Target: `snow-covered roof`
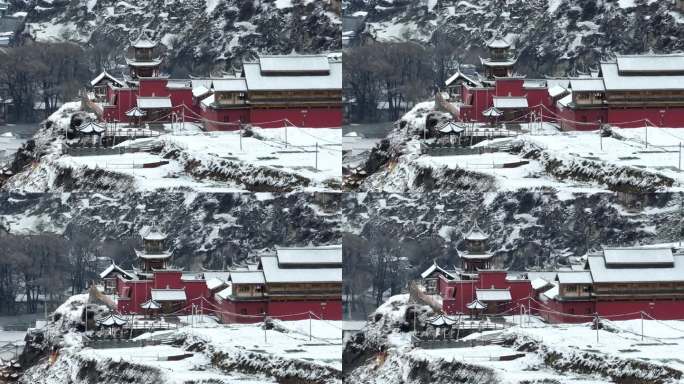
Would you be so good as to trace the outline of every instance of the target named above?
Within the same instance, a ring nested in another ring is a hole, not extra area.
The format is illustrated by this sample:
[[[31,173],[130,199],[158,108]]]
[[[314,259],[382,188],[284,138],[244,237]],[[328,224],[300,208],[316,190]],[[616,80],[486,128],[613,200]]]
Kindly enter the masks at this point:
[[[115,326],[121,326],[129,322],[125,319],[115,314],[110,313],[108,316],[98,321],[98,325],[108,327]]]
[[[489,253],[473,253],[466,251],[457,251],[460,258],[466,259],[469,260],[484,260],[489,259],[493,257],[493,254]]]
[[[489,107],[491,108],[488,108],[482,112],[482,115],[486,117],[499,117],[503,115],[503,112],[494,107]]]
[[[573,91],[578,92],[605,92],[605,87],[602,78],[584,78],[580,79],[570,79],[570,87]]]
[[[140,307],[144,309],[160,309],[161,307],[161,305],[157,302],[151,299],[141,304]]]
[[[427,322],[432,325],[437,327],[446,326],[450,326],[457,323],[457,319],[445,315],[441,313],[431,318],[427,319]]]
[[[285,73],[290,72],[294,73],[307,72],[330,72],[330,64],[327,55],[300,55],[294,54],[292,55],[260,55],[258,63],[262,72],[268,72]]]
[[[493,96],[493,106],[498,109],[511,109],[528,108],[528,102],[525,96],[520,96],[522,97],[516,96]]]
[[[515,65],[518,59],[496,60],[490,59],[480,58],[481,64],[485,66],[492,67],[509,67]]]
[[[538,277],[530,281],[533,290],[539,290],[552,285],[552,283],[541,277]]]
[[[161,64],[162,60],[161,58],[157,58],[146,61],[138,61],[134,59],[128,58],[124,59],[126,60],[127,65],[135,67],[153,67],[157,66]]]
[[[146,49],[153,48],[157,46],[157,42],[153,41],[148,35],[145,31],[142,31],[135,41],[131,41],[131,46],[135,48],[141,48]]]
[[[572,104],[572,95],[571,93],[567,95],[560,99],[559,99],[557,103],[562,106],[567,107],[571,102]]]
[[[551,299],[552,299],[556,298],[559,294],[559,288],[558,284],[552,284],[552,287],[541,294]]]
[[[141,117],[146,115],[146,112],[142,110],[136,106],[125,112],[125,115],[129,117]]]
[[[265,284],[265,281],[263,271],[233,271],[230,275],[230,281],[235,284]]]
[[[617,65],[620,73],[661,73],[665,72],[674,73],[680,73],[684,75],[684,54],[679,53],[677,54],[658,54],[636,55],[620,55],[616,57]]]
[[[511,301],[512,299],[511,294],[509,289],[476,289],[476,296],[477,300],[484,302],[491,301]]]
[[[475,299],[475,300],[468,304],[466,306],[467,309],[485,309],[487,306],[487,304],[483,303],[477,299]]]
[[[434,263],[423,272],[421,274],[422,279],[426,278],[436,271],[440,272],[452,278],[452,279],[456,279],[453,275],[437,265],[436,262],[432,262]]]
[[[512,45],[503,37],[495,37],[486,43],[488,48],[503,49],[509,48]]]
[[[166,259],[170,257],[171,257],[171,253],[167,251],[159,253],[151,254],[135,249],[135,252],[138,258],[150,260],[159,259]]]
[[[452,120],[448,120],[436,128],[441,132],[444,133],[459,133],[464,131],[463,127]]]
[[[592,284],[592,277],[590,271],[570,271],[568,272],[558,272],[557,279],[560,284]]]
[[[122,81],[117,79],[106,71],[104,71],[101,73],[90,82],[91,86],[94,86],[100,82],[104,79],[108,79],[110,80],[120,87],[125,87],[125,83]]]
[[[477,87],[481,86],[481,82],[470,77],[466,75],[459,71],[458,71],[450,77],[445,81],[445,86],[449,86],[450,85],[460,78],[464,79],[465,80],[472,85]]]
[[[342,62],[329,62],[330,71],[324,74],[300,75],[264,75],[261,71],[259,63],[244,63],[243,68],[248,89],[252,91],[283,90],[340,90],[342,87]]]
[[[564,94],[568,92],[568,90],[564,87],[560,85],[556,84],[548,88],[548,92],[551,97],[554,98]]]
[[[654,282],[684,282],[684,255],[675,255],[673,265],[668,267],[658,266],[647,266],[640,265],[632,267],[627,267],[611,268],[606,265],[603,255],[590,255],[588,258],[588,263],[594,283],[631,283]]]
[[[667,247],[628,247],[626,248],[604,248],[603,253],[606,264],[610,266],[631,265],[673,265],[674,259],[671,248]]]
[[[190,80],[180,79],[171,79],[167,81],[166,87],[169,89],[187,89],[192,87],[192,84]]]
[[[128,272],[123,269],[114,263],[113,263],[103,271],[100,274],[100,278],[104,278],[108,276],[111,273],[115,271],[118,272],[131,279],[136,279],[136,276],[135,276]]]
[[[169,96],[163,97],[140,97],[140,95],[137,99],[137,106],[141,109],[172,109],[172,104]]]
[[[144,226],[140,231],[140,236],[145,240],[162,241],[166,239],[167,239],[168,235],[165,233],[161,232],[154,228],[150,226]]]
[[[215,295],[224,300],[231,296],[232,296],[232,284],[228,284],[227,287],[216,293],[217,294]]]
[[[193,87],[192,92],[193,96],[197,98],[202,96],[205,95],[210,92],[210,89],[206,87],[203,85],[198,85],[197,87]]]
[[[247,86],[246,82],[244,78],[235,78],[233,79],[227,79],[213,80],[211,87],[214,91],[219,92],[247,92]]]
[[[203,99],[202,99],[200,103],[204,106],[208,107],[215,103],[215,94],[211,94],[211,95]]]
[[[684,90],[684,74],[669,75],[665,74],[659,75],[628,75],[624,76],[619,73],[617,63],[601,63],[601,73],[607,91],[652,90]]]
[[[88,122],[79,126],[78,131],[85,134],[96,133],[101,133],[105,131],[106,127],[105,126],[94,121],[88,121]]]
[[[266,283],[286,283],[309,282],[314,283],[319,282],[342,283],[342,268],[280,268],[278,264],[278,259],[274,256],[265,256],[261,258],[261,265]]]
[[[316,265],[342,265],[342,245],[331,245],[329,246],[305,247],[300,247],[276,248],[276,254],[278,261],[281,266],[288,264],[297,265],[297,264]]]
[[[203,273],[205,280],[216,279],[218,279],[224,281],[228,281],[230,276],[230,272],[226,271],[205,271]]]
[[[481,230],[477,221],[475,220],[473,225],[470,230],[465,236],[464,238],[467,240],[480,241],[487,240],[488,236],[485,232]]]
[[[186,301],[187,297],[184,289],[151,289],[151,299],[157,302],[170,301]]]
[[[211,278],[206,280],[206,285],[209,290],[215,290],[221,287],[226,285],[226,283],[224,280],[217,278]]]

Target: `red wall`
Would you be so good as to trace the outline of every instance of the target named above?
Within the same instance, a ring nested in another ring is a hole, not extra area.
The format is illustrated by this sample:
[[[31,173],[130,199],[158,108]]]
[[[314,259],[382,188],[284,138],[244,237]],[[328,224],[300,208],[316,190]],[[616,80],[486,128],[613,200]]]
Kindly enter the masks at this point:
[[[277,120],[287,119],[296,126],[301,127],[309,127],[318,128],[325,127],[334,128],[342,126],[342,108],[337,107],[335,108],[285,108],[263,109],[250,109],[250,115],[249,122],[253,125],[265,128],[276,128],[283,127],[288,123]],[[302,113],[303,109],[307,111],[305,119]]]
[[[537,313],[537,315],[552,323],[581,323],[593,321],[592,317],[581,317],[578,315],[585,316],[590,316],[596,311],[593,301],[564,301],[548,300],[541,305],[537,303],[532,304],[532,308],[544,310]],[[558,313],[548,312],[550,311],[561,312],[577,316],[570,316]],[[532,311],[534,314],[535,310]]]
[[[263,318],[262,316],[263,312],[268,310],[268,303],[265,301],[239,301],[223,300],[220,305],[218,305],[219,310],[227,313],[219,313],[222,323],[253,323],[262,322]],[[248,315],[259,316],[257,317],[248,317],[233,315],[236,314],[242,314],[244,309],[244,314]]]
[[[117,280],[117,292],[119,296],[123,295],[124,287],[130,287],[129,300],[118,298],[117,309],[120,313],[142,313],[140,305],[149,299],[151,294],[151,290],[154,284],[153,280],[130,281],[119,278]]]
[[[496,92],[496,96],[523,96],[523,87],[524,79],[497,79],[495,83]]]
[[[170,91],[167,87],[167,79],[163,78],[147,78],[139,80],[139,96],[146,97],[155,96],[162,97],[170,95]]]
[[[210,298],[210,295],[208,289],[204,280],[194,280],[190,281],[182,281],[185,287],[186,295],[189,304],[193,303],[200,306],[206,307],[211,306],[205,302],[202,304],[203,301],[202,298]]]
[[[184,284],[181,280],[182,273],[179,271],[161,271],[157,272],[154,272],[154,277],[153,277],[155,289],[164,289],[168,288],[173,289],[179,289],[183,288]]]
[[[301,300],[295,301],[272,301],[268,303],[268,315],[283,320],[301,320],[310,318],[308,314],[303,312],[310,312],[326,320],[342,320],[343,313],[341,300],[322,301],[318,300],[305,301]],[[305,313],[297,316],[278,317],[285,315],[299,314],[300,313]],[[325,303],[325,305],[320,304]]]
[[[237,123],[241,121],[245,123],[249,122],[250,116],[250,112],[248,108],[232,109],[223,109],[203,108],[201,112],[202,117],[213,121]],[[239,130],[240,128],[238,124],[231,125],[221,124],[216,124],[205,121],[204,126],[207,131],[230,131]]]
[[[507,272],[503,271],[480,271],[478,280],[450,281],[441,276],[438,280],[438,287],[442,300],[442,308],[444,312],[448,314],[465,313],[470,313],[466,306],[476,298],[476,289],[510,289],[512,300],[510,304],[505,307],[500,308],[500,310],[506,310],[510,308],[516,307],[518,303],[527,307],[528,303],[528,297],[534,297],[534,293],[529,280],[506,280]]]
[[[552,110],[554,109],[552,99],[549,94],[547,88],[530,88],[524,90],[524,92],[528,101],[528,106],[536,112],[537,114],[541,113],[548,114],[544,111],[539,108],[533,108],[539,105],[543,105]]]
[[[621,124],[617,125],[624,128],[641,127],[645,126],[644,121],[634,122],[632,121],[647,119],[653,124],[657,126],[661,126],[661,110],[665,111],[662,121],[662,127],[684,128],[684,107],[678,108],[609,108],[607,115],[608,123],[633,122],[629,124]]]

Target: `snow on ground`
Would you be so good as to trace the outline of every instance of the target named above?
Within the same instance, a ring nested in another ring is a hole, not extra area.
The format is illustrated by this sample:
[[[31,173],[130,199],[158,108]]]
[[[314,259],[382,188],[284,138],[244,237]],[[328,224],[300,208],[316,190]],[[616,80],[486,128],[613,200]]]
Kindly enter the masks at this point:
[[[204,380],[208,382],[212,380],[221,383],[236,382],[248,384],[256,384],[277,383],[273,379],[254,377],[258,375],[247,376],[239,373],[226,374],[211,368],[211,362],[209,357],[201,353],[194,353],[192,357],[177,361],[168,361],[167,357],[184,355],[186,351],[181,348],[164,345],[148,346],[144,347],[103,349],[85,349],[78,352],[81,357],[88,359],[100,360],[109,359],[116,361],[124,361],[156,368],[161,371],[166,383],[185,383],[191,381],[195,382]]]
[[[188,128],[179,133],[178,129],[157,137],[132,140],[119,144],[118,148],[160,144],[178,147],[191,154],[193,158],[208,164],[216,160],[224,160],[277,170],[303,177],[312,181],[309,188],[313,190],[327,189],[322,184],[330,180],[341,180],[342,155],[341,157],[341,129],[309,128],[290,128],[266,129],[254,128],[254,137],[243,137],[241,141],[239,132],[219,132],[203,133]],[[137,187],[143,190],[184,187],[200,190],[242,191],[246,188],[238,183],[215,182],[211,180],[197,180],[185,172],[181,163],[174,159],[165,159],[158,155],[142,152],[100,156],[62,156],[57,160],[60,165],[74,168],[83,167],[94,169],[102,169],[132,176]],[[168,164],[154,167],[143,166],[157,163],[168,160]]]
[[[478,339],[484,337],[503,337],[513,334],[534,339],[556,351],[564,352],[594,353],[608,358],[627,359],[635,359],[684,371],[684,361],[680,357],[684,352],[684,321],[658,321],[644,320],[644,341],[641,340],[641,320],[613,321],[604,321],[605,329],[599,331],[599,342],[596,341],[596,331],[590,328],[590,324],[548,324],[533,316],[529,324],[525,315],[523,326],[515,325],[503,331],[491,331],[473,334],[464,339]],[[404,353],[415,360],[456,361],[492,368],[497,375],[500,383],[518,383],[524,380],[534,381],[555,379],[559,383],[587,384],[612,383],[611,379],[594,374],[589,375],[570,372],[559,373],[546,366],[542,358],[534,352],[525,352],[523,357],[509,361],[501,361],[500,357],[522,353],[515,346],[489,345],[460,348],[423,349],[410,347],[410,333],[395,332],[387,336],[391,346],[390,353]],[[519,324],[518,315],[506,318],[511,322]]]
[[[684,188],[684,174],[680,170],[680,166],[684,169],[684,158],[680,163],[679,142],[684,143],[684,131],[676,128],[633,128],[625,129],[613,128],[613,137],[600,137],[597,131],[560,132],[549,123],[545,123],[541,129],[535,124],[523,124],[522,133],[514,137],[486,140],[472,147],[483,147],[525,143],[549,152],[559,158],[592,161],[621,167],[636,168],[649,172],[666,176],[675,180],[673,189],[678,190]],[[522,188],[547,187],[575,192],[595,192],[604,190],[604,186],[591,182],[579,182],[572,180],[559,180],[545,172],[541,163],[533,159],[526,159],[516,154],[501,152],[466,155],[434,156],[420,154],[420,148],[416,145],[407,145],[409,152],[406,157],[417,164],[437,168],[444,167],[465,169],[494,176],[500,190],[515,190]],[[525,161],[529,163],[517,166],[513,164]]]
[[[221,352],[227,355],[259,354],[272,358],[281,358],[287,360],[300,360],[342,371],[341,322],[320,320],[284,321],[275,321],[275,329],[264,331],[261,324],[220,324],[211,316],[183,316],[181,322],[195,326],[186,326],[176,330],[160,331],[141,335],[135,340],[173,338],[182,334],[194,340],[199,339],[205,341],[213,352]],[[86,348],[76,352],[86,359],[124,361],[159,368],[168,379],[168,383],[183,383],[187,380],[196,379],[214,380],[218,382],[263,383],[276,383],[273,378],[259,373],[247,375],[237,372],[225,373],[212,366],[211,356],[202,352],[189,352],[180,347],[164,345],[131,348],[103,349]],[[193,353],[192,357],[178,361],[167,361],[167,357],[183,355],[187,353]],[[311,339],[308,333],[311,328]]]
[[[270,330],[264,331],[259,324],[243,324],[221,325],[215,327],[183,328],[183,332],[208,341],[216,348],[230,353],[233,348],[241,348],[287,359],[299,359],[313,362],[339,370],[342,370],[342,340],[341,321],[311,320],[311,338],[309,338],[309,320],[301,320],[299,321],[277,321],[277,327],[283,330]]]

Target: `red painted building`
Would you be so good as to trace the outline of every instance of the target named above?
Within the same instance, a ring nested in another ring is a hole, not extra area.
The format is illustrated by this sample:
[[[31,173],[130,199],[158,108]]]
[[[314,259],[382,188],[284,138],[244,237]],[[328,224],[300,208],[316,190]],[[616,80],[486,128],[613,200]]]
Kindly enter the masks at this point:
[[[265,316],[288,320],[307,319],[311,316],[332,320],[342,320],[342,306],[341,299],[342,275],[341,246],[331,246],[300,248],[278,248],[274,256],[262,256],[259,263],[242,270],[211,272],[185,272],[170,265],[171,253],[165,249],[166,235],[145,228],[142,234],[144,246],[143,250],[136,250],[138,264],[130,272],[113,264],[100,274],[105,294],[112,295],[120,313],[153,314],[159,313],[176,314],[190,314],[194,305],[197,311],[215,315],[224,322],[252,323],[262,321]]]
[[[515,74],[514,69],[517,59],[512,55],[509,42],[502,38],[496,38],[487,43],[490,58],[481,59],[483,75],[467,75],[457,72],[445,84],[456,104],[459,111],[456,118],[461,121],[491,122],[493,114],[499,116],[499,121],[519,121],[524,122],[541,119],[555,122],[565,130],[595,130],[603,123],[625,128],[649,126],[670,127],[684,127],[684,54],[658,55],[622,55],[611,61],[601,62],[597,72],[577,78],[531,79]]]
[[[423,288],[426,294],[437,296],[443,312],[450,315],[461,313],[470,314],[510,315],[529,310],[551,322],[591,322],[595,315],[615,320],[635,319],[642,316],[665,320],[684,318],[684,255],[666,247],[605,248],[602,252],[588,256],[586,263],[578,268],[552,272],[528,272],[514,276],[506,271],[493,269],[493,256],[485,250],[487,237],[476,224],[465,238],[467,251],[459,253],[461,268],[450,271],[441,268],[435,264],[421,275]],[[535,274],[548,276],[530,279]]]
[[[132,41],[126,59],[128,70],[122,81],[105,72],[91,82],[93,99],[101,108],[101,119],[110,122],[133,122],[141,118],[133,113],[133,108],[144,111],[143,122],[168,122],[174,119],[198,122],[207,130],[238,130],[244,123],[266,128],[290,126],[307,127],[342,127],[342,63],[340,57],[324,55],[300,55],[260,56],[256,61],[244,63],[242,72],[234,77],[195,79],[169,79],[161,74],[162,59],[156,55],[157,44],[144,33],[136,40]]]

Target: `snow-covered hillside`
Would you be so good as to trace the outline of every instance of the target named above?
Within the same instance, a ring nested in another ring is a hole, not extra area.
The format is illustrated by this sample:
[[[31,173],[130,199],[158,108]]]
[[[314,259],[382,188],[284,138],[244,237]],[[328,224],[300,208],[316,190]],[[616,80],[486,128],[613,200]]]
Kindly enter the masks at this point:
[[[684,367],[679,359],[671,358],[684,352],[684,323],[680,321],[666,321],[644,320],[642,341],[641,336],[641,322],[637,320],[622,321],[604,320],[602,329],[598,331],[591,329],[591,323],[548,325],[535,316],[506,316],[508,324],[505,330],[476,332],[463,339],[468,340],[494,340],[488,345],[455,348],[425,349],[413,347],[410,338],[414,312],[422,322],[430,315],[430,310],[410,302],[408,295],[393,296],[373,314],[366,330],[345,345],[345,383],[393,383],[399,381],[406,383],[501,383],[510,384],[533,383],[565,384],[642,383],[656,384],[675,383],[681,380]]]
[[[341,360],[342,334],[339,321],[316,320],[288,321],[272,320],[267,324],[220,324],[214,317],[205,315],[173,316],[179,322],[174,329],[141,334],[127,345],[86,344],[81,316],[87,295],[70,296],[56,311],[52,321],[45,327],[32,332],[30,342],[22,359],[27,362],[33,356],[33,362],[21,379],[22,383],[52,384],[69,382],[74,383],[214,383],[274,384],[279,383],[323,384],[341,384],[342,364]],[[59,348],[59,356],[48,366],[47,356],[36,354],[46,346],[45,338]],[[107,309],[90,303],[89,310],[105,316]],[[88,337],[94,337],[93,330],[89,329]],[[162,341],[154,346],[152,341]]]
[[[134,38],[142,27],[153,32],[154,38],[160,40],[167,49],[167,69],[173,74],[189,74],[206,75],[211,69],[224,69],[224,65],[213,67],[218,61],[227,64],[227,69],[256,52],[276,54],[289,53],[294,50],[303,53],[321,52],[341,49],[339,26],[340,20],[333,7],[326,1],[294,0],[175,0],[171,1],[155,0],[140,0],[131,2],[111,0],[81,0],[75,1],[53,0],[28,1],[24,0],[13,0],[12,11],[28,11],[26,22],[28,31],[40,41],[63,40],[75,41],[91,47],[104,46],[106,51],[124,53],[130,38]]]
[[[139,231],[145,226],[155,224],[168,233],[175,264],[190,270],[226,268],[231,262],[238,263],[266,249],[272,249],[277,245],[315,245],[340,243],[340,194],[219,194],[197,193],[135,193],[103,194],[92,192],[69,194],[0,194],[0,226],[11,233],[19,234],[56,233],[72,238],[87,233],[96,248],[115,243],[123,247],[113,255],[119,264],[129,268],[134,259],[134,254],[125,244],[139,244]]]
[[[122,191],[131,190],[190,190],[224,192],[248,191],[252,192],[331,191],[340,190],[342,158],[341,130],[336,128],[301,128],[295,127],[262,129],[254,126],[242,139],[240,132],[204,132],[195,123],[164,124],[164,130],[149,138],[125,141],[115,147],[119,150],[106,154],[71,155],[65,148],[76,141],[64,139],[65,131],[73,132],[73,119],[86,116],[77,101],[65,104],[45,121],[30,143],[22,149],[11,167],[15,175],[0,175],[0,184],[5,190],[35,192],[94,190]],[[133,135],[142,128],[123,128],[124,135]]]
[[[457,0],[346,0],[344,14],[353,14],[360,11],[367,12],[366,34],[380,40],[400,40],[429,41],[434,34],[454,43],[455,55],[465,64],[479,64],[478,57],[485,54],[483,43],[497,31],[512,40],[519,55],[517,71],[528,76],[557,75],[581,71],[588,72],[602,56],[614,53],[639,53],[651,51],[662,53],[684,50],[684,14],[676,9],[673,1],[634,0],[486,0],[477,2]]]
[[[435,261],[440,265],[450,267],[461,263],[456,250],[465,250],[463,239],[475,220],[489,236],[488,245],[494,255],[494,267],[517,271],[536,267],[549,268],[566,266],[591,250],[598,250],[602,246],[631,246],[637,244],[672,243],[676,246],[684,236],[680,231],[682,195],[667,193],[644,194],[640,197],[644,210],[627,209],[613,193],[584,194],[522,191],[490,193],[445,191],[417,194],[359,193],[346,195],[343,201],[345,269],[344,273],[346,287],[353,288],[370,309],[374,309],[377,289],[383,294],[400,292],[414,279]],[[392,272],[387,274],[381,272],[389,265]]]
[[[648,193],[658,191],[681,191],[684,180],[684,164],[680,157],[680,143],[684,141],[684,135],[676,128],[651,127],[622,129],[613,127],[608,138],[596,131],[564,132],[553,122],[515,123],[516,131],[508,131],[502,127],[488,128],[484,125],[477,127],[478,131],[490,129],[492,134],[502,136],[502,132],[507,132],[508,137],[484,140],[470,147],[472,152],[434,155],[424,150],[423,146],[437,140],[434,128],[425,140],[426,119],[446,119],[446,113],[435,110],[434,102],[424,102],[417,105],[400,119],[388,136],[389,148],[376,148],[367,154],[364,169],[369,176],[362,179],[359,188],[367,191],[406,192],[437,191],[453,189],[484,191],[514,191],[520,189],[532,189],[590,193],[614,191],[636,193]]]

